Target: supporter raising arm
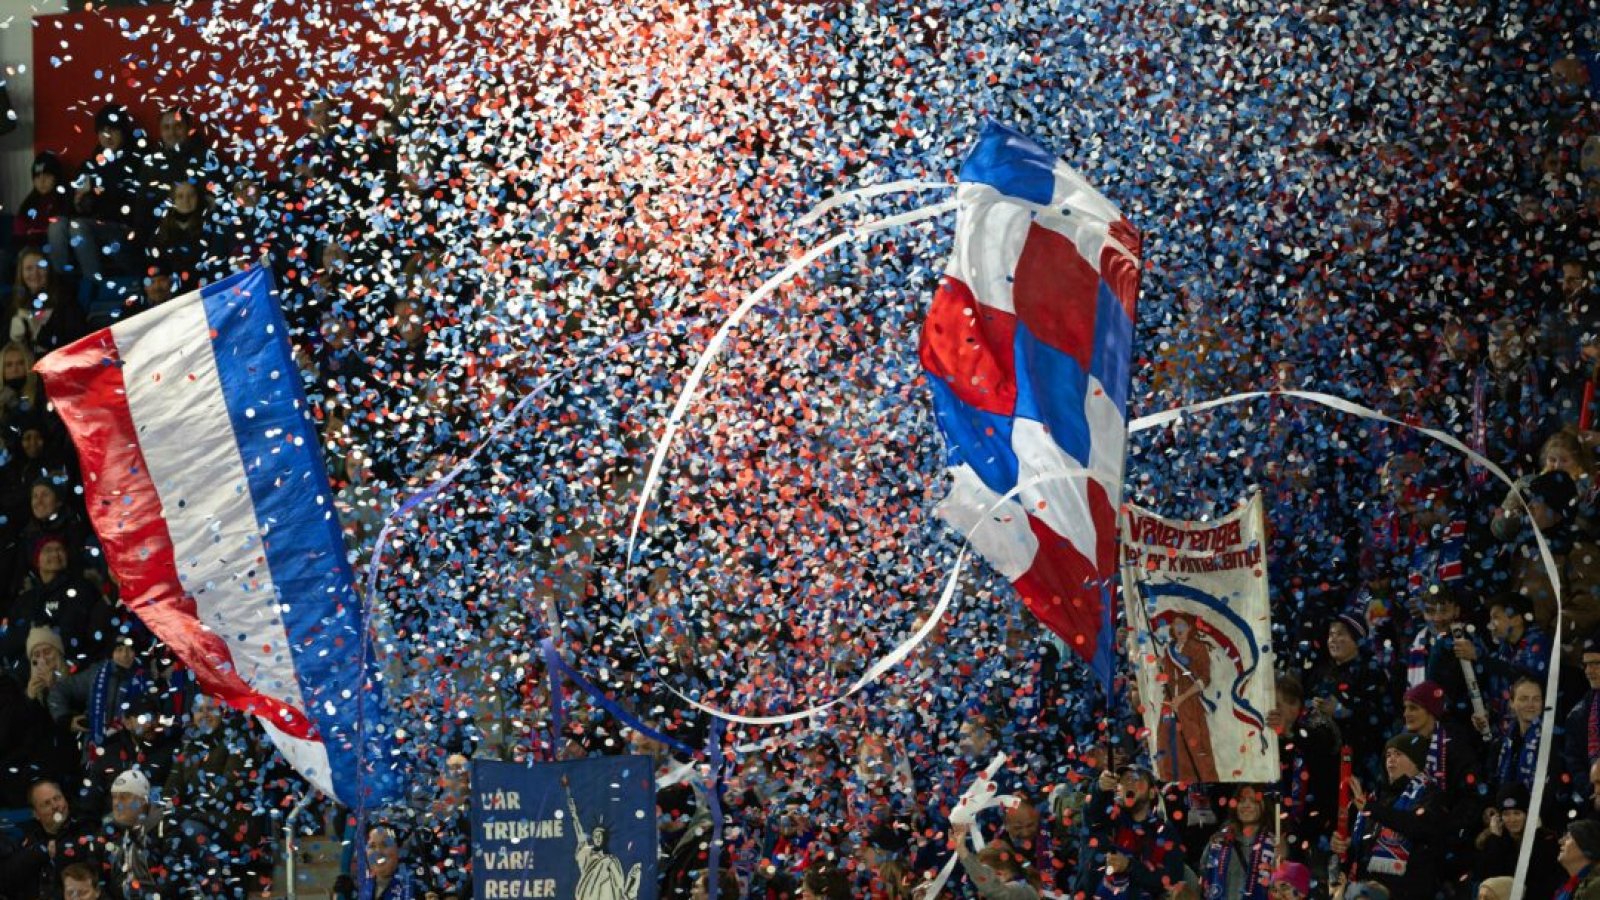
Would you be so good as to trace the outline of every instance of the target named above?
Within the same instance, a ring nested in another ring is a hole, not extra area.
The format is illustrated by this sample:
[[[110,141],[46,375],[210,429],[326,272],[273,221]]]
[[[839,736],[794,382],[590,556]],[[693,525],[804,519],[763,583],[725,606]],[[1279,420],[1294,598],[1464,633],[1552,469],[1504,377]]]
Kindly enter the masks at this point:
[[[1183,879],[1183,847],[1177,831],[1157,809],[1159,789],[1154,773],[1142,766],[1124,766],[1120,774],[1103,771],[1084,808],[1096,860],[1084,859],[1077,888],[1096,898],[1125,897],[1131,900],[1156,900]]]

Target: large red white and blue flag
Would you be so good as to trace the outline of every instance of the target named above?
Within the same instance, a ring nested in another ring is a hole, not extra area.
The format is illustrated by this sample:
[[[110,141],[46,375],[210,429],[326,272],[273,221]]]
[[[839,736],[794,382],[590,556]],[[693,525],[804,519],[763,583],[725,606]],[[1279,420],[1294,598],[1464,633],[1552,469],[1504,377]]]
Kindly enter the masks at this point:
[[[362,666],[366,620],[345,550],[318,439],[268,273],[254,268],[110,326],[42,359],[37,368],[80,453],[88,510],[125,604],[185,663],[204,692],[257,717],[285,757],[319,790],[348,804],[385,801],[397,787],[379,740],[383,697]]]
[[[932,390],[934,411],[948,447],[951,490],[938,512],[955,529],[971,533],[973,547],[1014,585],[1029,609],[1108,682],[1111,669],[1110,587],[1117,568],[1118,509],[1124,468],[1130,357],[1140,269],[1139,235],[1113,205],[1071,168],[1024,135],[991,121],[960,170],[955,247],[923,327],[920,354]]]

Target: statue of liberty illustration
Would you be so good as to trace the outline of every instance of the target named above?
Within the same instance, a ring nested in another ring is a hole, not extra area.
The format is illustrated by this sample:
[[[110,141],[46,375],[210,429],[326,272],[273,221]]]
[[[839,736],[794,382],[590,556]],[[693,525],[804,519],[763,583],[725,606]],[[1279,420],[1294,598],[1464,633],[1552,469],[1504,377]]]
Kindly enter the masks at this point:
[[[575,859],[580,873],[573,900],[637,900],[640,886],[641,864],[635,863],[625,876],[621,861],[609,849],[611,829],[602,819],[586,832],[571,792],[569,780],[563,775],[562,782],[567,794],[567,802],[576,835]]]

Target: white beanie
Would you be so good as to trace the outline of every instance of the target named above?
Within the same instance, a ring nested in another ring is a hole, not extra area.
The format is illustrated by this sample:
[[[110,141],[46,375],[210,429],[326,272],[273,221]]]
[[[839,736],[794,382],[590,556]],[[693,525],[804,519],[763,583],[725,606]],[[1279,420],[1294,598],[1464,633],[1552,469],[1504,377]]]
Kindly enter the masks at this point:
[[[111,787],[111,793],[123,793],[137,796],[142,799],[148,800],[151,788],[150,783],[146,775],[136,769],[130,769],[117,776]]]

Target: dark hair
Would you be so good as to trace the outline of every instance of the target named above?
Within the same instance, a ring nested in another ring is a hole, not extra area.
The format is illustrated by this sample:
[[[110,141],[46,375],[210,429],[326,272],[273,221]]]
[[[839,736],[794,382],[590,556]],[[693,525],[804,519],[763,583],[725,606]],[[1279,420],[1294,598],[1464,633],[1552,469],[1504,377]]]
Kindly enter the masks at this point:
[[[163,109],[160,114],[162,118],[169,114],[176,116],[178,120],[191,129],[195,126],[195,119],[191,111],[185,105],[177,104]]]
[[[55,788],[59,793],[61,790],[60,784],[55,779],[47,778],[41,778],[32,782],[29,786],[26,795],[30,807],[34,801],[34,795],[36,790],[43,785],[49,785]]]
[[[1424,595],[1422,602],[1423,607],[1451,604],[1460,607],[1460,600],[1451,592],[1438,585],[1431,585]]]
[[[1276,692],[1281,696],[1295,703],[1304,703],[1304,688],[1298,677],[1290,673],[1279,673],[1276,677]]]
[[[28,291],[23,278],[24,262],[35,257],[43,261],[46,274],[46,284],[43,293],[50,309],[56,309],[59,304],[76,301],[67,297],[56,268],[49,264],[49,256],[42,249],[29,246],[19,250],[15,262],[16,271],[14,280],[12,301],[9,306],[7,321],[19,311],[28,311],[32,309],[34,298]]]
[[[113,130],[120,131],[126,143],[131,143],[134,137],[135,127],[130,113],[125,106],[114,103],[107,103],[98,110],[95,116],[95,132]]]
[[[718,880],[718,897],[733,898],[741,896],[742,890],[737,874],[729,868],[722,867]],[[709,870],[701,870],[700,877],[705,883],[709,884]]]
[[[1545,689],[1544,683],[1541,680],[1530,675],[1523,675],[1515,679],[1512,685],[1512,692],[1514,693],[1517,687],[1525,683],[1533,685],[1538,688],[1542,697]]]
[[[65,180],[64,170],[59,156],[51,151],[43,151],[36,156],[32,164],[31,175],[49,174],[53,176],[58,183]]]
[[[995,717],[985,712],[980,711],[973,714],[970,721],[984,731],[991,740],[999,742],[1001,736],[1001,727]]]
[[[1499,608],[1513,618],[1525,618],[1532,613],[1532,604],[1530,599],[1516,592],[1506,591],[1495,595],[1490,601],[1488,605],[1490,609]]]
[[[63,882],[68,880],[77,881],[87,881],[99,885],[100,881],[99,874],[94,867],[84,862],[74,862],[62,869],[60,877]]]
[[[1008,880],[1022,879],[1037,890],[1042,886],[1041,878],[1026,861],[1020,853],[1005,841],[998,839],[989,843],[978,855],[979,860]]]
[[[828,900],[851,900],[851,888],[848,878],[831,863],[818,862],[806,871],[803,880],[803,885],[806,890]]]
[[[1274,800],[1270,794],[1257,785],[1253,784],[1242,784],[1234,791],[1228,803],[1228,817],[1230,822],[1243,825],[1238,816],[1238,805],[1240,797],[1245,791],[1252,791],[1256,794],[1261,810],[1261,815],[1258,824],[1276,821],[1277,812]]]

